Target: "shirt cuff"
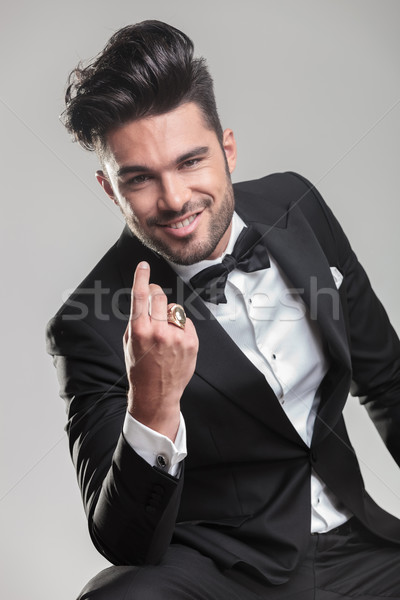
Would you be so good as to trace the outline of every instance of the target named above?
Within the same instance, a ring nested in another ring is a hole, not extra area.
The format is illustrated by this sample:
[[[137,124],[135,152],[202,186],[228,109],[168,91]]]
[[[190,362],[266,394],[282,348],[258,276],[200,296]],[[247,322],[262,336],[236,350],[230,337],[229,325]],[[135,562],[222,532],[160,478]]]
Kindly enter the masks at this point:
[[[164,470],[172,476],[178,476],[180,472],[181,461],[187,456],[186,437],[186,429],[184,419],[182,414],[180,414],[180,422],[175,442],[173,442],[166,436],[144,425],[135,419],[127,411],[123,426],[123,434],[127,442],[146,462],[152,466],[156,466]]]

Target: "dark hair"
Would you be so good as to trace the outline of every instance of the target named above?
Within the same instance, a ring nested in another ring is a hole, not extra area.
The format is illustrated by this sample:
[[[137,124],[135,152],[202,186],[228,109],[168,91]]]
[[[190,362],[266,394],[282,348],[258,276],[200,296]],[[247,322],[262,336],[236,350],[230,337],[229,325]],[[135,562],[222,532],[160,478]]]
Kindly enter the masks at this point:
[[[217,112],[212,79],[203,58],[193,58],[193,43],[184,33],[169,25],[155,20],[149,20],[122,28],[113,35],[102,52],[85,67],[80,64],[70,74],[65,97],[66,109],[61,118],[67,129],[85,149],[101,151],[105,149],[105,137],[108,131],[126,122],[148,116],[163,114],[187,102],[195,102],[202,111],[206,126],[215,131],[220,143],[222,139],[222,129]]]

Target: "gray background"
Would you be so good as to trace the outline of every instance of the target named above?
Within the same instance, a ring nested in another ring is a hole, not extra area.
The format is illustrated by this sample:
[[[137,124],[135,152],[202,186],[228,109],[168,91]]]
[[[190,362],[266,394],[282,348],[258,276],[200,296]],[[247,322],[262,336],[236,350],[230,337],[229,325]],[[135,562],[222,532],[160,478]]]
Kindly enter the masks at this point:
[[[159,18],[185,30],[195,41],[197,53],[207,56],[214,77],[223,125],[236,131],[240,156],[234,180],[259,177],[271,171],[297,170],[316,184],[341,221],[398,331],[400,327],[398,268],[398,194],[400,126],[399,33],[400,2],[393,0],[243,0],[189,2],[185,1],[71,0],[65,3],[49,0],[3,2],[1,19],[0,54],[1,167],[2,351],[1,427],[2,459],[1,493],[2,597],[8,600],[71,600],[90,577],[108,563],[92,548],[63,430],[65,419],[63,403],[59,398],[55,372],[44,350],[44,326],[70,289],[75,287],[116,238],[122,227],[121,217],[94,180],[95,158],[71,143],[58,121],[67,74],[79,60],[94,56],[118,27],[147,18]],[[356,400],[351,398],[347,411],[354,442],[359,450],[367,486],[380,504],[400,516],[400,476]]]

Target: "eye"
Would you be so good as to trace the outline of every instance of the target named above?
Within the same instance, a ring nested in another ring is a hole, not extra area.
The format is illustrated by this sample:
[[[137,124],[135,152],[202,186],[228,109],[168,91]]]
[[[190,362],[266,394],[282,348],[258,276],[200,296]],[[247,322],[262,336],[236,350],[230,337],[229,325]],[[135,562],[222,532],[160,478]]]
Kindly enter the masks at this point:
[[[193,158],[185,161],[182,165],[183,168],[190,168],[197,165],[201,160],[200,158]]]
[[[149,175],[145,174],[140,174],[142,175],[137,175],[131,178],[125,182],[127,185],[132,185],[132,186],[144,184],[152,178]]]

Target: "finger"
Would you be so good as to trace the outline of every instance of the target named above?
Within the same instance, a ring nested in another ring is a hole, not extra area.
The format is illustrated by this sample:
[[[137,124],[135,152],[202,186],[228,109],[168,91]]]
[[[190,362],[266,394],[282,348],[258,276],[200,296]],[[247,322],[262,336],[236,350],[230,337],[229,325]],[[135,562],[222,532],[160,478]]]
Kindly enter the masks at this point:
[[[131,307],[130,320],[135,321],[139,319],[144,321],[149,319],[149,291],[150,268],[148,263],[143,261],[144,262],[139,263],[135,271],[131,297]]]
[[[195,345],[197,344],[198,346],[198,338],[197,334],[196,329],[192,321],[192,320],[187,317],[186,319],[185,328],[185,332],[186,336],[192,338],[195,343]]]
[[[149,304],[149,312],[151,317],[151,321],[160,322],[166,322],[167,318],[167,297],[163,291],[161,287],[155,284],[150,284],[149,289],[150,289]]]

